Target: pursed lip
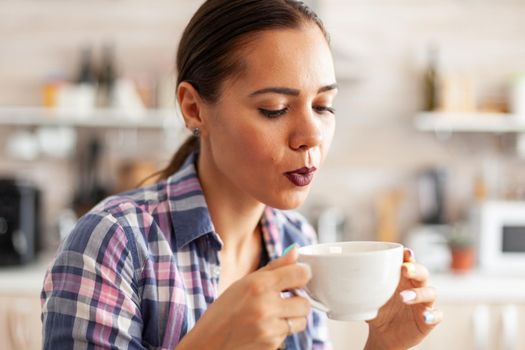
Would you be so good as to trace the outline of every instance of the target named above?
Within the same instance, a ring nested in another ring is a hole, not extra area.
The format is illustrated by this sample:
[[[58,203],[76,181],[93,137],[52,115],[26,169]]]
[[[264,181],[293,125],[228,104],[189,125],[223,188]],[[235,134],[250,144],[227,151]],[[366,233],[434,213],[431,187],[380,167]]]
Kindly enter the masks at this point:
[[[284,173],[284,174],[288,179],[291,182],[295,185],[300,187],[307,186],[312,181],[314,172],[317,170],[315,167],[304,167],[288,172]]]
[[[291,171],[284,173],[287,174],[291,174],[295,173],[303,175],[315,172],[317,170],[316,167],[304,167]]]

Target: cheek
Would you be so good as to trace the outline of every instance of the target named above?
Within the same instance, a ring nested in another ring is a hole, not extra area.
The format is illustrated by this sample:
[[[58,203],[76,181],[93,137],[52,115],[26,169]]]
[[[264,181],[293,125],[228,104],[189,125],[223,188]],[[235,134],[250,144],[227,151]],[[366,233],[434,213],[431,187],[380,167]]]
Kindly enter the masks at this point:
[[[324,160],[329,150],[334,136],[336,123],[334,118],[332,118],[328,120],[323,124],[323,140],[321,146],[321,160]]]
[[[282,147],[280,130],[266,123],[262,123],[257,120],[257,116],[245,116],[245,118],[250,118],[243,121],[235,120],[223,124],[217,129],[218,133],[217,137],[213,137],[213,148],[217,150],[230,159],[229,163],[251,163],[250,168],[254,169],[262,166],[269,161],[276,161],[279,157],[279,151]]]
[[[253,168],[257,168],[262,167],[271,163],[277,163],[283,156],[283,150],[284,146],[281,135],[282,131],[268,125],[260,125],[256,127],[252,125],[249,127],[249,131],[240,136],[238,147],[236,150],[243,158],[243,160],[252,163]]]

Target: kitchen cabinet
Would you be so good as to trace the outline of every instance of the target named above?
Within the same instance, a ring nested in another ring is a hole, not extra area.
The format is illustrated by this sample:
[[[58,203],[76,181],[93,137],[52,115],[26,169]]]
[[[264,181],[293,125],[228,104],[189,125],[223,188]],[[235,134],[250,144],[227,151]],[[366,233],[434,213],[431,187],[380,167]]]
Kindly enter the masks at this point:
[[[523,275],[494,275],[477,271],[464,275],[456,275],[447,273],[431,274],[428,284],[436,288],[438,295],[436,306],[445,312],[444,321],[414,350],[525,350],[525,270]],[[54,253],[39,256],[38,260],[28,265],[19,267],[0,267],[0,350],[39,349],[41,340],[40,302],[39,296],[45,272]],[[363,349],[368,333],[368,325],[364,322],[342,322],[329,320],[328,326],[333,345],[333,350],[346,350]]]
[[[505,350],[525,350],[525,344],[525,281],[525,269],[523,274],[504,275],[506,274],[495,275],[481,271],[474,271],[466,275],[442,274],[431,276],[430,285],[434,286],[438,293],[437,307],[443,310],[445,314],[444,320],[417,349],[422,350],[442,349]]]
[[[427,338],[420,346],[413,348],[419,350],[444,349],[502,350],[521,350],[525,349],[525,304],[501,303],[486,303],[473,301],[468,303],[446,303],[439,306],[445,314],[444,320]]]
[[[418,346],[413,350],[521,350],[525,349],[525,304],[501,304],[472,302],[468,303],[446,303],[439,304],[440,309],[445,312],[445,320]],[[29,350],[41,348],[41,336],[40,303],[38,297],[0,296],[0,349],[7,350],[14,350],[25,349]],[[347,322],[329,321],[329,329],[333,345],[333,350],[342,350],[363,349],[368,333],[368,325],[364,322]]]
[[[0,295],[0,349],[7,350],[32,350],[41,349],[42,336],[40,314],[40,302],[38,296],[10,296]]]
[[[437,289],[438,296],[436,307],[444,311],[444,319],[421,344],[412,349],[417,350],[525,350],[525,274],[521,276],[490,275],[479,271],[475,271],[467,275],[441,274],[431,275],[429,284]],[[330,321],[329,326],[334,350],[362,349],[366,341],[368,330],[366,323],[349,323]]]
[[[26,350],[41,349],[42,345],[40,292],[47,267],[53,256],[53,253],[41,254],[35,262],[22,266],[11,266],[7,267],[3,266],[0,269],[0,349],[5,350]]]
[[[475,301],[470,303],[440,303],[438,307],[444,312],[445,317],[442,323],[434,329],[424,341],[412,350],[525,350],[525,304],[505,304],[479,303]],[[333,345],[333,350],[363,349],[368,333],[368,327],[364,322],[358,323],[349,323],[329,321],[329,328]]]

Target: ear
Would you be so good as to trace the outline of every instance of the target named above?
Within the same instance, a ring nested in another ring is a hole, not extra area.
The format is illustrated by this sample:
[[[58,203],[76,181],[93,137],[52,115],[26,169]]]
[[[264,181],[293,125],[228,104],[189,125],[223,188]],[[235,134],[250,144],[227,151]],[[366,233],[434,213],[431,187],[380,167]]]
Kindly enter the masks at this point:
[[[198,92],[193,85],[188,82],[184,81],[178,85],[177,90],[177,98],[185,124],[190,130],[194,130],[195,128],[199,128],[202,132],[204,128],[203,127],[204,125],[202,116],[204,108],[204,102],[201,98]]]

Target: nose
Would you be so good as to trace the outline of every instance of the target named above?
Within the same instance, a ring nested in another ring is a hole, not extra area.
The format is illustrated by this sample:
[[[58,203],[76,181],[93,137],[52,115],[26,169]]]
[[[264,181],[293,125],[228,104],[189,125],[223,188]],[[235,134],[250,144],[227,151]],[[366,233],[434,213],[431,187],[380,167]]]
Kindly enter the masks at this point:
[[[322,124],[318,117],[311,111],[308,112],[303,112],[295,118],[297,121],[293,126],[293,130],[290,139],[290,148],[296,151],[305,151],[318,146],[323,142],[323,135]]]

